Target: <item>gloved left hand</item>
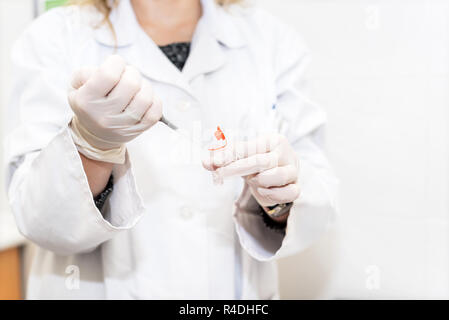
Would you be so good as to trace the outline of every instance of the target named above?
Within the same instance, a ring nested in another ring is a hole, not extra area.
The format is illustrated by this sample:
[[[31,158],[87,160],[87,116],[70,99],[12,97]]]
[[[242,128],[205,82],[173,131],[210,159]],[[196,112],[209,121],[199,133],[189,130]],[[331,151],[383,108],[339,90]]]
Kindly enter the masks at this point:
[[[242,176],[249,187],[253,196],[261,206],[266,207],[295,201],[300,196],[300,189],[298,184],[299,162],[298,157],[288,141],[284,136],[277,134],[273,134],[250,141],[233,143],[221,150],[210,152],[207,156],[203,158],[203,165],[207,170],[212,171],[220,178],[224,178],[232,176]]]

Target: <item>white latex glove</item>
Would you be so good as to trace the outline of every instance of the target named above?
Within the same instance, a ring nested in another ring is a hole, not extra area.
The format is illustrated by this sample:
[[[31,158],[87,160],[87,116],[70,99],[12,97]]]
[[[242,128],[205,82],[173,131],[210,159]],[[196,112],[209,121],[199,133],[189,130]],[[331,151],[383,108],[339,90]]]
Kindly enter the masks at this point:
[[[162,105],[160,100],[154,96],[152,88],[148,82],[143,80],[138,70],[131,66],[127,66],[123,58],[114,55],[107,58],[105,62],[97,68],[84,68],[75,73],[72,80],[72,89],[69,93],[69,103],[75,115],[70,124],[73,139],[79,151],[88,158],[115,163],[124,163],[126,149],[125,144],[136,137],[156,123],[162,117]]]
[[[252,194],[261,206],[265,207],[292,202],[298,198],[300,193],[298,182],[299,162],[296,154],[285,137],[277,134],[272,134],[274,135],[261,137],[255,140],[244,142],[237,142],[229,145],[225,148],[221,150],[210,152],[203,159],[203,165],[207,170],[212,171],[220,179],[232,176],[242,176],[250,188]]]

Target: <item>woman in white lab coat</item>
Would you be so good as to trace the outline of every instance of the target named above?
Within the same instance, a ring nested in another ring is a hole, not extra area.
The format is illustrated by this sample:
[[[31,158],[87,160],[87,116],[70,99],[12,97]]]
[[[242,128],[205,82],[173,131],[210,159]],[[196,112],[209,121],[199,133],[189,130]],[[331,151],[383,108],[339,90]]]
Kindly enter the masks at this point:
[[[6,141],[8,197],[19,229],[35,246],[27,288],[27,298],[141,298],[269,299],[278,297],[276,259],[297,253],[306,248],[326,231],[334,214],[335,181],[321,147],[325,114],[302,94],[303,72],[309,56],[300,38],[281,22],[261,10],[213,0],[165,1],[121,0],[117,2],[99,0],[85,6],[73,5],[52,10],[35,20],[15,44],[12,54],[15,77],[9,117],[16,125]],[[227,136],[227,146],[217,151],[203,152],[218,124]],[[160,121],[162,115],[179,128],[176,132]],[[214,185],[211,175],[224,183]]]

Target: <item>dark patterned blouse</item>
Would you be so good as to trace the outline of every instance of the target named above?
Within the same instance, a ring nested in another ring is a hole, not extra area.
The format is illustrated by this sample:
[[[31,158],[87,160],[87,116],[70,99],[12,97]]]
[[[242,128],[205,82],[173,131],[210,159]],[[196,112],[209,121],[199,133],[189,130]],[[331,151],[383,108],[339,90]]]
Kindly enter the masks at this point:
[[[172,63],[180,70],[182,70],[188,58],[190,51],[190,43],[188,42],[181,42],[179,43],[174,43],[167,45],[158,47],[161,49],[161,50]]]

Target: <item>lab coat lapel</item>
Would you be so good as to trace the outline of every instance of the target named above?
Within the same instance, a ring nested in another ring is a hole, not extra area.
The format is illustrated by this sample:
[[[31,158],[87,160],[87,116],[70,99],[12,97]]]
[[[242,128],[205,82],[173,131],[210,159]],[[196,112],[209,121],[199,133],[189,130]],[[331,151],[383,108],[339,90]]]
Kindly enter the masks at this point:
[[[226,58],[223,49],[217,40],[208,28],[206,20],[200,20],[197,27],[192,43],[190,55],[188,60],[184,68],[183,72],[186,79],[189,83],[197,77],[202,74],[210,73],[219,69],[225,64]]]
[[[191,95],[191,89],[185,78],[173,63],[169,60],[155,43],[140,29],[138,43],[133,50],[131,50],[127,57],[141,72],[146,78],[163,83],[179,87]]]

